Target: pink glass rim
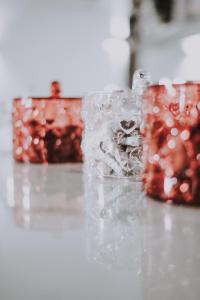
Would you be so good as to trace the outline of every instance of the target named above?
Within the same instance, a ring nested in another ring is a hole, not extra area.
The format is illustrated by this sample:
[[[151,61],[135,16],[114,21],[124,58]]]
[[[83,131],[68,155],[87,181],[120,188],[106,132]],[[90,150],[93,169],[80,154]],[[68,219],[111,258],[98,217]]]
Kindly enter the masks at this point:
[[[183,83],[172,83],[172,87],[185,87],[183,86],[188,87],[199,87],[200,90],[200,81],[187,81]],[[166,88],[164,84],[160,84],[157,83],[153,84],[152,84],[147,87],[146,91],[153,89],[154,90],[161,90]]]
[[[22,98],[18,97],[13,99],[13,102],[16,102],[21,101],[27,99],[27,100],[38,101],[43,101],[41,100],[49,101],[53,101],[51,100],[56,101],[54,100],[59,101],[75,101],[80,102],[82,101],[82,97],[32,97]]]

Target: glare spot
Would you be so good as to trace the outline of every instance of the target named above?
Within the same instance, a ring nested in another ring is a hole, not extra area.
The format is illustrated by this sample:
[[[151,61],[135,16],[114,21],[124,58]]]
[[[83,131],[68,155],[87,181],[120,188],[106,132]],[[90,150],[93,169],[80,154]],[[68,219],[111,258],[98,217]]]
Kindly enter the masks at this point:
[[[16,128],[17,127],[21,127],[22,125],[22,121],[21,120],[17,120],[15,123]]]
[[[24,185],[22,188],[23,192],[23,196],[22,201],[23,207],[25,210],[29,210],[30,208],[30,187],[28,185]]]
[[[16,154],[18,155],[22,154],[23,149],[21,148],[23,147],[18,147],[16,150]]]
[[[192,169],[187,169],[185,172],[186,176],[190,177],[194,174],[193,173]]]
[[[57,139],[56,142],[56,146],[59,146],[61,143],[61,139]]]
[[[160,77],[159,84],[159,85],[163,85],[168,86],[172,85],[172,80],[171,79],[166,77],[162,77],[161,79]]]
[[[29,135],[26,139],[24,145],[23,146],[26,151],[29,147],[32,141],[32,137]]]
[[[171,191],[174,184],[173,183],[172,179],[171,178],[166,176],[164,179],[164,190],[165,194],[167,194],[168,195]]]
[[[181,85],[180,90],[179,104],[180,106],[180,112],[183,112],[185,107],[185,88],[186,87],[182,86]]]
[[[7,203],[10,207],[14,207],[15,203],[14,185],[14,181],[13,177],[9,176],[7,179],[6,186],[7,184]]]
[[[175,149],[176,145],[176,142],[175,141],[171,139],[171,140],[168,141],[168,147],[171,149]]]
[[[172,81],[170,78],[166,78],[164,77],[160,79],[159,82],[160,85],[164,85],[166,89],[168,94],[171,96],[175,96],[176,94],[176,90],[173,88]]]
[[[198,112],[196,108],[192,108],[190,112],[191,116],[194,118],[198,118]]]
[[[171,231],[172,227],[172,220],[170,215],[168,214],[166,214],[164,218],[164,223],[166,232],[167,231]]]
[[[174,173],[175,172],[171,169],[167,169],[166,172],[166,176],[172,178],[172,177]]]
[[[172,128],[171,131],[171,135],[173,136],[177,136],[178,134],[178,129],[176,128]]]
[[[173,119],[171,118],[167,118],[166,120],[166,124],[168,127],[172,127],[174,124]]]
[[[177,77],[173,79],[173,83],[176,84],[183,84],[187,81],[186,80],[180,77]]]
[[[155,113],[159,113],[160,110],[158,106],[154,106],[153,109],[154,114]]]
[[[24,107],[29,108],[33,107],[32,106],[32,99],[30,98],[23,98],[21,101],[21,103]]]
[[[174,178],[171,178],[171,180],[174,186],[175,185],[176,185],[178,181],[176,177],[172,177]]]
[[[33,142],[35,145],[39,144],[39,138],[34,138]]]
[[[27,143],[30,145],[32,141],[32,137],[29,135],[27,138]]]
[[[156,153],[153,157],[153,158],[155,161],[159,161],[160,160],[160,156],[157,154]]]
[[[181,136],[182,140],[184,140],[185,141],[186,139],[187,141],[190,136],[190,134],[188,130],[184,130],[181,132]]]
[[[165,202],[170,205],[173,203],[173,200],[169,199]]]
[[[149,157],[148,161],[149,161],[150,164],[154,163],[154,158],[153,157]]]
[[[200,160],[200,153],[198,153],[196,157],[197,160]]]
[[[189,184],[187,183],[183,183],[182,185],[181,183],[180,190],[183,194],[184,193],[187,192],[189,188]]]
[[[29,146],[28,144],[24,143],[23,146],[24,150],[28,150]]]
[[[36,117],[39,113],[39,111],[38,110],[34,110],[33,112],[33,116]]]

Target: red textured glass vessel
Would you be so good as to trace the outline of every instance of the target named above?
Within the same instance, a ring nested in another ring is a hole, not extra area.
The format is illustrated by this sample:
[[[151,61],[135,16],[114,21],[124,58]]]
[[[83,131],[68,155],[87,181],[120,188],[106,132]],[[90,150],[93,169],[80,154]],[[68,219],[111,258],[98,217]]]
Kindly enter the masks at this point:
[[[45,97],[16,98],[13,102],[13,116],[12,120],[13,124],[13,155],[15,160],[22,162],[45,163],[82,162],[81,139],[82,137],[83,123],[81,119],[81,112],[82,102],[81,98],[60,97],[60,86],[58,82],[53,82],[51,86],[52,94],[50,97]]]
[[[164,201],[168,201],[180,204],[195,205],[200,205],[200,83],[188,82],[184,84],[164,85],[153,85],[148,88],[145,95],[145,108],[144,112],[145,116],[144,137],[144,157],[145,163],[144,182],[144,186],[147,194],[157,199]]]

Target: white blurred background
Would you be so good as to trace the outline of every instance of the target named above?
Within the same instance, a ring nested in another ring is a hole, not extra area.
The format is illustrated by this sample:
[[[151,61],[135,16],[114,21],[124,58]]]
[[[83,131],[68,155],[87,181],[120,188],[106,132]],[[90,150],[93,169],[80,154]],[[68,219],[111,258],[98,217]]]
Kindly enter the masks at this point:
[[[62,83],[63,94],[67,96],[78,95],[83,95],[86,91],[100,89],[109,84],[114,84],[121,87],[127,86],[129,82],[129,70],[141,67],[151,71],[153,81],[157,81],[162,77],[191,79],[200,80],[200,0],[171,0],[166,2],[172,2],[171,17],[165,18],[159,9],[159,0],[24,0],[0,0],[0,150],[5,151],[10,151],[12,142],[11,131],[11,105],[13,97],[30,95],[34,96],[49,95],[49,85],[52,80],[58,80]],[[134,16],[134,31],[130,24],[130,16]],[[132,59],[129,58],[132,52]]]

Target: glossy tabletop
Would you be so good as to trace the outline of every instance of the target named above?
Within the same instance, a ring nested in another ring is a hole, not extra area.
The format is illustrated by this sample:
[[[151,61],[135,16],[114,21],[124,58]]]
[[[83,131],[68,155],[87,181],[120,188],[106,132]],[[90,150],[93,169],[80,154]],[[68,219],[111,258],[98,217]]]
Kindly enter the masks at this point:
[[[89,179],[83,176],[81,164],[46,165],[20,164],[12,161],[10,153],[0,152],[0,159],[0,299],[5,300],[65,300],[144,300],[189,300],[200,300],[200,209],[177,206],[160,203],[144,197],[140,184],[125,180],[107,180]]]

